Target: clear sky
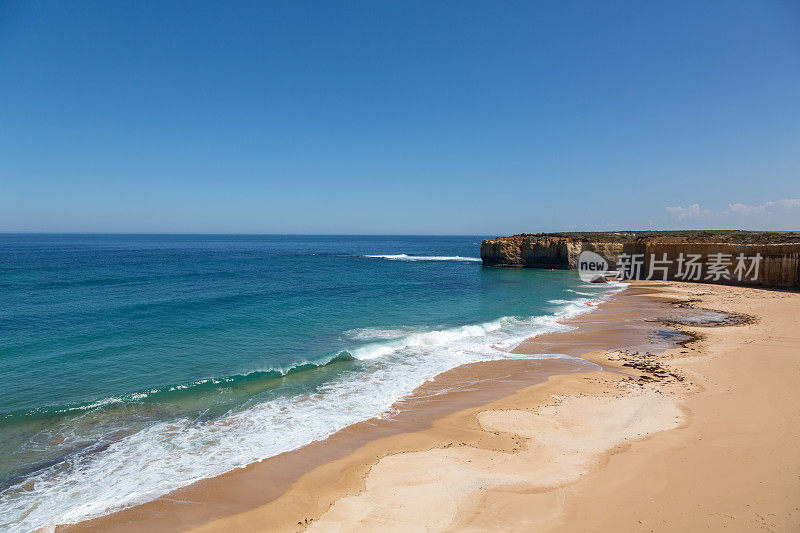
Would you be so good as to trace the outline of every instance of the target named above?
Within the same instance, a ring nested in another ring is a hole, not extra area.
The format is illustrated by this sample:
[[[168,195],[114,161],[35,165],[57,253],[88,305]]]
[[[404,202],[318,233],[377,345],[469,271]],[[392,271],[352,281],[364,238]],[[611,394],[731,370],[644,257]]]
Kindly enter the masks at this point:
[[[705,228],[800,229],[800,4],[797,0],[620,2],[383,1],[305,2],[8,2],[0,0],[0,231],[119,232],[495,234],[559,230]]]

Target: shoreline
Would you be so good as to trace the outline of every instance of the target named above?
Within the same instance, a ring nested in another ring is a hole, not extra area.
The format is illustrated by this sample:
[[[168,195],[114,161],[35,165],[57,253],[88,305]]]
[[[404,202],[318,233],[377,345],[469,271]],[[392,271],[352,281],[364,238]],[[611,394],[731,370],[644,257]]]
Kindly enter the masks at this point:
[[[428,429],[433,421],[467,408],[480,406],[500,398],[509,396],[522,388],[543,382],[550,376],[585,370],[600,370],[599,366],[578,357],[590,347],[580,344],[572,348],[562,345],[556,348],[574,359],[527,359],[490,361],[461,365],[439,375],[413,392],[410,397],[397,404],[394,416],[387,418],[373,418],[350,426],[325,439],[217,476],[200,480],[153,500],[81,522],[57,526],[59,531],[110,530],[121,531],[134,530],[144,523],[161,531],[177,531],[196,526],[227,516],[252,510],[279,496],[304,474],[329,462],[343,457],[369,442],[388,436]],[[589,317],[609,307],[622,307],[626,312],[632,309],[630,300],[621,305],[614,302],[620,294],[637,293],[629,288],[613,294],[589,312],[558,321],[577,328],[563,333],[546,333],[535,338],[571,339]],[[647,318],[657,315],[654,306],[648,305]],[[644,342],[644,335],[638,335],[636,342]],[[524,353],[519,351],[524,341],[511,352]],[[629,346],[631,338],[621,342]],[[620,320],[618,312],[612,319]],[[560,353],[549,349],[549,353]]]
[[[511,351],[522,354],[560,353],[594,362],[594,368],[568,359],[495,361],[461,366],[442,374],[418,390],[391,420],[372,420],[357,424],[323,441],[186,487],[157,500],[57,530],[127,530],[146,527],[160,531],[241,529],[250,530],[278,530],[355,528],[382,529],[396,527],[399,519],[381,507],[381,490],[403,494],[392,506],[409,511],[425,492],[425,501],[436,501],[440,492],[421,491],[418,483],[397,474],[417,471],[419,476],[443,463],[457,471],[448,486],[465,487],[462,494],[442,503],[443,509],[455,501],[458,512],[446,522],[430,524],[434,530],[449,527],[480,527],[480,520],[490,520],[494,506],[485,503],[497,498],[502,509],[513,508],[531,491],[550,495],[562,485],[578,482],[617,451],[666,430],[691,425],[692,414],[681,405],[697,386],[682,377],[692,371],[669,374],[659,364],[656,373],[670,379],[648,377],[653,368],[652,358],[624,352],[683,352],[692,356],[703,354],[696,341],[680,347],[693,337],[672,333],[675,329],[656,320],[680,315],[669,302],[674,297],[675,283],[638,283],[604,301],[596,311],[563,321],[579,328],[566,332],[549,333],[525,341]],[[540,446],[533,446],[530,423],[540,432],[555,431],[534,420],[513,420],[527,412],[558,409],[569,411],[565,419],[586,431],[592,424],[583,413],[599,409],[600,418],[618,418],[617,413],[646,409],[661,415],[641,417],[631,426],[627,418],[610,431],[614,439],[599,439],[576,452],[582,464],[562,465],[547,478],[540,471],[534,480],[515,477],[513,468],[499,483],[496,462],[515,463],[518,471],[542,461]],[[472,481],[486,477],[486,486],[476,491],[469,488]],[[465,507],[481,508],[465,523]],[[551,402],[555,393],[564,398],[559,409]],[[701,292],[708,287],[693,286],[683,291]],[[478,471],[472,462],[489,461]],[[535,524],[541,526],[551,524],[553,517]],[[525,491],[507,488],[529,485]],[[500,496],[494,495],[498,487],[505,487]],[[533,524],[519,518],[526,529]],[[679,326],[682,330],[707,329]]]
[[[251,510],[278,498],[305,474],[336,460],[341,460],[365,445],[378,440],[415,432],[429,428],[433,422],[453,412],[482,405],[499,397],[511,395],[520,388],[545,381],[549,376],[577,372],[590,367],[586,364],[566,359],[539,360],[522,359],[479,362],[466,364],[445,372],[416,390],[413,396],[399,403],[398,412],[387,418],[372,418],[349,426],[324,439],[217,476],[200,480],[153,500],[74,524],[57,525],[56,531],[138,531],[143,526],[156,531],[182,531],[227,516]]]

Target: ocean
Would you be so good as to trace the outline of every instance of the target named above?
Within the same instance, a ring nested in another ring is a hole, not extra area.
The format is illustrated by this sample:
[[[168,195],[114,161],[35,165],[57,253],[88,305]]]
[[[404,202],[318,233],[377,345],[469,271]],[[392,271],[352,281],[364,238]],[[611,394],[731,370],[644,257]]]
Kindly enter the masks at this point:
[[[394,403],[437,374],[465,363],[520,357],[507,351],[529,336],[566,329],[558,320],[592,310],[594,301],[620,289],[616,286],[583,284],[574,271],[485,268],[479,258],[480,237],[356,236],[83,235],[0,235],[0,369],[4,383],[0,400],[0,529],[18,531],[84,519],[153,499],[179,487],[318,441],[355,422],[390,414]]]

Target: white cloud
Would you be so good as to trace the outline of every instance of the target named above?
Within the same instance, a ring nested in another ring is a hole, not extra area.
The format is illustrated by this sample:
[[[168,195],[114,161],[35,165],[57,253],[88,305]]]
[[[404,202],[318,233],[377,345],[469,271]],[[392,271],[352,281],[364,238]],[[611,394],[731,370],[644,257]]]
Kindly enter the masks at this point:
[[[729,204],[728,209],[733,212],[746,215],[750,215],[763,213],[769,210],[773,211],[779,209],[789,209],[800,208],[800,198],[793,199],[780,199],[772,201],[768,201],[763,204],[757,205],[750,205],[739,203]]]
[[[727,215],[750,216],[776,214],[790,210],[800,210],[800,198],[790,198],[788,199],[778,199],[765,202],[761,204],[730,203],[727,207]],[[697,203],[685,207],[681,206],[670,206],[665,208],[671,216],[680,220],[703,218],[710,215],[716,216],[723,215],[726,213],[713,213],[708,209],[704,209]]]
[[[710,211],[706,209],[701,209],[700,205],[696,203],[686,207],[677,206],[673,207],[666,207],[666,210],[672,215],[680,219],[700,218],[709,215]]]
[[[773,201],[768,201],[765,205],[769,207],[778,207],[790,209],[793,208],[800,208],[800,198],[796,198],[794,199],[781,199]]]
[[[765,206],[761,205],[748,205],[740,203],[733,204],[728,205],[729,210],[738,213],[748,215],[757,213],[765,211]]]

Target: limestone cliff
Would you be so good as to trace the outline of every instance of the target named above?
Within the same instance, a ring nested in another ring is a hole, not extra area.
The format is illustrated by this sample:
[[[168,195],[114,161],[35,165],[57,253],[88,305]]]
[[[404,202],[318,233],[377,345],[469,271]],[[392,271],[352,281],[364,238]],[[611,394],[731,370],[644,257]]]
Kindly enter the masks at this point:
[[[562,269],[577,268],[577,259],[580,253],[585,250],[594,251],[606,257],[615,257],[622,252],[623,244],[611,242],[593,242],[570,237],[541,235],[543,236],[517,235],[510,237],[501,237],[491,240],[484,240],[481,245],[481,255],[484,265],[493,266],[546,268],[558,268]]]
[[[591,250],[607,258],[610,268],[617,268],[616,261],[620,253],[639,254],[643,257],[642,273],[644,278],[649,274],[651,261],[666,259],[669,263],[666,273],[667,279],[686,279],[679,277],[677,258],[681,255],[697,254],[707,263],[713,254],[729,254],[733,263],[740,253],[747,257],[754,257],[758,254],[761,258],[757,274],[752,273],[741,280],[723,278],[712,281],[767,287],[800,289],[800,234],[793,232],[745,232],[739,231],[699,232],[637,232],[599,233],[523,234],[482,241],[481,254],[485,266],[494,266],[567,269],[577,268],[577,258],[582,251]],[[704,274],[698,281],[707,281]]]

